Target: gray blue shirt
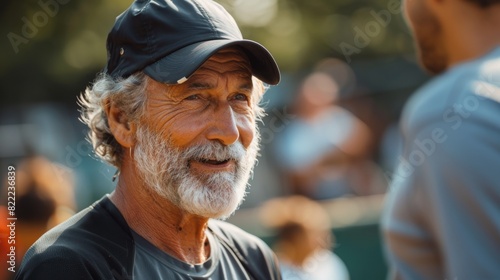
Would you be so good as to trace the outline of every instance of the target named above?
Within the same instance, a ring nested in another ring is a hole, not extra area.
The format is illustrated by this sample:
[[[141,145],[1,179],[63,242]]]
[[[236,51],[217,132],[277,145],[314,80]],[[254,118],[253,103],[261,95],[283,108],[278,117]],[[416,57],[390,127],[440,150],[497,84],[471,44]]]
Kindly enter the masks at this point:
[[[398,279],[500,279],[500,48],[496,48],[481,58],[455,66],[433,80],[417,92],[406,106],[400,123],[405,149],[399,159],[399,165],[393,176],[383,219],[383,227],[392,277]]]

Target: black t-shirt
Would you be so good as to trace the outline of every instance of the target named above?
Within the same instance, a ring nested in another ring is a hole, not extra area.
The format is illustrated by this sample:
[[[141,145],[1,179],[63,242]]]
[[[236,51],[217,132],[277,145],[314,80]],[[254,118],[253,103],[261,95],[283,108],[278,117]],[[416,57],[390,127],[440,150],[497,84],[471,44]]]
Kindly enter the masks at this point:
[[[43,235],[26,253],[19,271],[15,279],[43,280],[48,279],[120,279],[156,279],[160,280],[169,279],[256,279],[281,279],[276,258],[267,245],[259,239],[230,224],[210,219],[207,234],[211,248],[211,257],[204,264],[192,265],[185,263],[165,253],[130,229],[120,212],[106,196],[99,201]]]

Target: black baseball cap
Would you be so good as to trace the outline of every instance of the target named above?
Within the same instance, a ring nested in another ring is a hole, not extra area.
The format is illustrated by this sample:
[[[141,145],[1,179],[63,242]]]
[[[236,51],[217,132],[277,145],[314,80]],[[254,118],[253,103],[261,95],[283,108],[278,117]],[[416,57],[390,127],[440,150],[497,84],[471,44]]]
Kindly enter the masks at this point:
[[[274,85],[278,84],[280,80],[280,74],[279,69],[274,59],[267,49],[257,42],[243,39],[240,30],[231,15],[219,4],[211,0],[135,0],[129,8],[116,18],[115,24],[108,35],[107,42],[108,59],[105,72],[115,78],[126,78],[132,74],[141,70],[156,81],[172,84],[182,83],[186,80],[211,56],[221,49],[231,46],[238,46],[248,56],[252,70],[252,74],[267,84]]]

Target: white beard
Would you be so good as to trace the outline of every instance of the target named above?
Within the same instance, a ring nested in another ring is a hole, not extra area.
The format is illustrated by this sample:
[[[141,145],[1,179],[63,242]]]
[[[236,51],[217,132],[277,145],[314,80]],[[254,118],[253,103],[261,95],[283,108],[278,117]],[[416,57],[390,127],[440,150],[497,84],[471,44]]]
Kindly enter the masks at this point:
[[[151,131],[142,124],[137,131],[137,144],[134,150],[134,156],[139,173],[146,186],[162,197],[167,199],[181,209],[189,213],[209,218],[226,219],[237,209],[244,199],[248,180],[252,172],[258,152],[258,136],[254,138],[247,151],[239,141],[229,146],[225,146],[219,142],[212,141],[202,146],[194,146],[183,149],[175,148],[170,141],[165,142],[159,135]],[[190,162],[197,159],[216,159],[220,161],[231,159],[235,162],[235,170],[231,172],[227,171],[203,174],[194,174],[190,168]]]

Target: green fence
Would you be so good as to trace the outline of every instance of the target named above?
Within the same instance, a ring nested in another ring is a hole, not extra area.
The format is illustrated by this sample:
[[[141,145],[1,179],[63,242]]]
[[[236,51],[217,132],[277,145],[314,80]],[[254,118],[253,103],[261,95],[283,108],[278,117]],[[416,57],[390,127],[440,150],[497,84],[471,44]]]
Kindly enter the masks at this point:
[[[334,251],[345,263],[349,272],[351,280],[379,280],[386,279],[387,271],[387,265],[383,253],[383,248],[378,224],[371,224],[369,225],[360,225],[337,229],[333,231],[336,238],[336,244]]]

